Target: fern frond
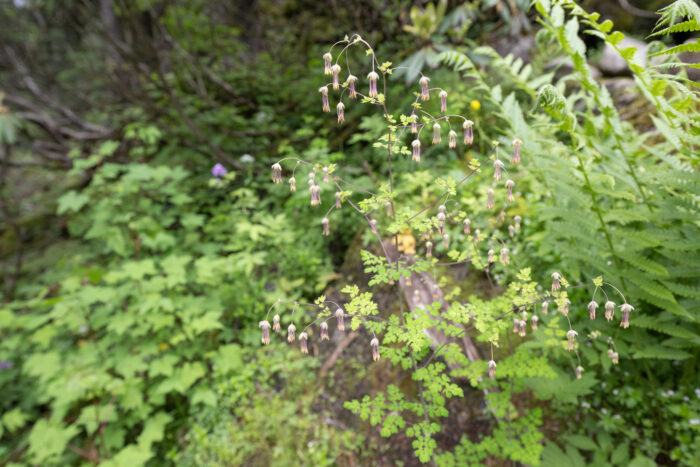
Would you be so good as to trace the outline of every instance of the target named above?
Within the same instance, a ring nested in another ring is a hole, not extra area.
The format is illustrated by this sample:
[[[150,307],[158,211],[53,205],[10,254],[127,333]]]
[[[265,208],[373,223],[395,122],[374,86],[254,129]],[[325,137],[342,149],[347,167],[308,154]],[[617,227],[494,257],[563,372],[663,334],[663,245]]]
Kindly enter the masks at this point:
[[[653,346],[646,346],[638,350],[633,354],[633,358],[638,359],[658,359],[681,360],[691,357],[690,353],[677,349],[673,349],[659,345]]]
[[[692,339],[699,336],[687,328],[673,323],[661,321],[658,317],[651,317],[647,315],[640,315],[635,317],[630,323],[631,325],[648,329],[666,334],[670,336],[688,339]]]
[[[652,34],[649,37],[659,36],[664,34],[668,35],[673,33],[686,32],[700,31],[700,21],[694,19],[675,24],[672,26],[659,31]]]
[[[700,52],[700,38],[695,42],[691,42],[682,44],[659,51],[654,53],[649,56],[654,57],[662,55],[677,54],[688,52]]]
[[[700,23],[700,8],[694,0],[676,0],[674,3],[658,11],[661,16],[654,29],[657,29],[666,26],[666,28],[658,32],[669,34],[668,30],[679,20],[685,17]]]

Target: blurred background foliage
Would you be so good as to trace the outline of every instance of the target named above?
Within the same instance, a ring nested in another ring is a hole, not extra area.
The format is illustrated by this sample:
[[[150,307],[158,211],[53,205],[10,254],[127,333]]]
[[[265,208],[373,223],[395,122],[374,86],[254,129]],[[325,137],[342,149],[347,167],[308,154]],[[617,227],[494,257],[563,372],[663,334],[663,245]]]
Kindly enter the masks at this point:
[[[556,353],[548,356],[557,380],[518,381],[521,407],[544,435],[542,465],[700,464],[700,384],[697,373],[700,317],[697,149],[697,95],[674,88],[668,77],[586,66],[600,61],[610,40],[586,33],[568,50],[556,17],[544,31],[527,0],[442,1],[370,0],[347,2],[284,1],[8,0],[0,1],[0,198],[2,282],[0,312],[0,462],[4,464],[211,465],[414,465],[408,439],[383,439],[377,430],[342,408],[345,401],[411,378],[385,361],[369,366],[364,344],[353,336],[311,349],[316,358],[305,358],[280,343],[260,349],[258,321],[277,298],[311,300],[323,292],[331,296],[347,282],[363,280],[357,220],[338,216],[332,237],[324,237],[304,194],[272,189],[268,169],[274,161],[293,154],[314,162],[341,164],[345,178],[366,187],[387,172],[385,157],[371,146],[381,117],[350,107],[343,128],[321,115],[317,87],[324,82],[321,57],[330,44],[355,31],[375,45],[378,55],[410,69],[396,71],[389,99],[407,102],[420,68],[450,91],[451,107],[476,121],[477,145],[466,152],[427,150],[422,172],[399,160],[400,194],[421,205],[435,188],[431,177],[462,170],[494,140],[515,133],[529,145],[519,187],[527,194],[518,206],[527,222],[516,256],[543,278],[554,268],[569,272],[573,281],[602,274],[625,282],[639,313],[632,316],[632,337],[614,336],[622,357],[618,368],[598,356],[606,347],[604,339],[591,339],[586,378],[577,382],[569,376],[570,362]],[[508,432],[491,432],[494,422],[477,390],[450,405],[452,413],[438,441],[443,465],[499,462],[498,444],[511,440]],[[639,39],[650,34],[664,0],[605,2],[587,0],[581,5]],[[482,273],[461,271],[450,277],[474,294],[489,296],[500,293]],[[545,347],[537,338],[514,339],[514,346],[533,353]],[[687,31],[658,38],[664,46],[682,43],[693,35]],[[461,195],[478,210],[476,188],[467,185]],[[216,162],[230,172],[218,183],[209,173]],[[607,93],[615,113],[596,111]],[[592,80],[585,90],[575,85],[582,75]],[[391,308],[393,296],[387,292],[378,303]]]

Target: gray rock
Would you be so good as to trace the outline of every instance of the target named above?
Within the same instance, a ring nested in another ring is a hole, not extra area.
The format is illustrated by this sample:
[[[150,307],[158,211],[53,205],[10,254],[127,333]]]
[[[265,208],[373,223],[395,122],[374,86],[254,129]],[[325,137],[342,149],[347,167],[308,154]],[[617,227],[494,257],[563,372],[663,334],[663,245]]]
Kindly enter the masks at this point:
[[[631,72],[625,60],[610,44],[606,43],[603,50],[598,66],[603,73],[607,75],[629,75]],[[637,47],[634,55],[637,60],[642,66],[646,66],[646,60],[648,45],[643,42],[631,38],[625,37],[618,45],[619,50],[623,50],[630,47]]]

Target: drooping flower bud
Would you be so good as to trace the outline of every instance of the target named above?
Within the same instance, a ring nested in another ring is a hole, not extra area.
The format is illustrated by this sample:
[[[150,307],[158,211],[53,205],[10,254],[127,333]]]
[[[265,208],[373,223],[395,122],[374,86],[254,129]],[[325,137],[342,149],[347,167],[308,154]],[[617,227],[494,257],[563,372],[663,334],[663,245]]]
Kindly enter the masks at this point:
[[[552,279],[552,291],[556,291],[560,289],[560,280],[562,276],[557,272],[555,272],[551,275]]]
[[[474,122],[470,120],[466,120],[463,124],[464,134],[464,145],[468,145],[472,144],[474,138],[473,133],[473,126]]]
[[[421,145],[420,140],[416,139],[411,143],[413,148],[412,156],[412,160],[416,162],[420,162],[420,149]]]
[[[439,212],[436,217],[438,225],[438,233],[443,234],[445,233],[445,229],[446,217],[444,212]]]
[[[520,163],[520,154],[522,141],[517,138],[515,138],[512,143],[514,150],[513,157],[512,155],[511,161],[514,165]]]
[[[449,142],[448,147],[453,149],[456,148],[457,143],[456,142],[457,133],[453,130],[450,130],[448,134],[449,140]]]
[[[324,217],[322,220],[323,235],[327,237],[330,233],[329,228],[329,222],[328,218]]]
[[[289,179],[290,191],[292,192],[296,192],[296,181],[294,177],[292,177]]]
[[[524,309],[521,313],[521,320],[526,321],[527,321],[528,315],[527,311],[525,310]]]
[[[628,303],[624,303],[624,304],[620,306],[621,314],[622,314],[620,327],[627,328],[629,327],[629,313],[635,309],[630,305]]]
[[[416,134],[418,131],[417,115],[413,114],[411,116],[411,132],[412,134]]]
[[[514,237],[515,233],[515,227],[513,225],[509,225],[508,229],[509,235],[511,238]]]
[[[513,180],[509,179],[505,182],[505,185],[507,189],[507,200],[508,202],[512,202],[514,201],[513,190],[514,184]]]
[[[426,245],[426,255],[427,257],[431,257],[432,255],[432,250],[433,244],[431,241],[427,241],[425,245]]]
[[[308,354],[308,348],[307,344],[308,336],[306,332],[302,332],[299,337],[300,343],[300,349],[302,354]]]
[[[373,361],[375,361],[379,360],[380,356],[379,349],[379,342],[378,340],[375,336],[370,342],[370,346],[372,350]]]
[[[288,328],[288,334],[287,339],[289,343],[293,343],[295,340],[295,334],[296,328],[294,324],[290,324]]]
[[[566,333],[567,339],[567,349],[568,351],[572,351],[574,349],[574,345],[577,334],[577,332],[572,329],[571,329]]]
[[[448,95],[446,91],[442,90],[439,94],[440,101],[441,103],[441,107],[440,111],[443,113],[447,112],[447,95]]]
[[[564,316],[568,316],[570,302],[569,299],[564,299],[558,309]]]
[[[514,318],[513,333],[516,334],[519,332],[519,328],[520,320],[516,317]]]
[[[421,91],[420,98],[422,101],[426,101],[430,99],[428,85],[430,80],[427,76],[422,76],[419,81],[419,83],[421,87]]]
[[[311,199],[311,206],[317,206],[321,204],[320,192],[320,188],[318,185],[314,185],[310,187]]]
[[[327,75],[331,75],[332,73],[332,66],[331,68],[332,57],[331,53],[328,52],[323,55],[324,63],[324,74]]]
[[[495,251],[492,249],[491,248],[488,252],[488,263],[491,264],[495,262]]]
[[[474,235],[473,240],[475,243],[479,243],[481,241],[480,230],[478,229],[476,229]]]
[[[270,323],[266,320],[262,321],[260,321],[259,326],[261,328],[262,332],[261,341],[263,345],[266,345],[270,343]]]
[[[464,225],[464,234],[469,235],[470,233],[470,219],[466,218],[463,223]]]
[[[495,205],[494,199],[495,191],[491,188],[490,187],[487,191],[487,208],[489,209],[493,209]]]
[[[504,166],[503,162],[497,159],[498,160],[495,160],[493,164],[494,166],[494,178],[496,182],[500,182],[501,178],[501,171]]]
[[[578,366],[577,366],[575,370],[576,378],[578,379],[582,379],[582,374],[584,370],[584,368],[580,365]]]
[[[496,372],[496,363],[494,360],[490,360],[488,363],[489,371],[489,377],[493,379],[495,378]]]
[[[441,139],[440,126],[436,121],[433,126],[433,138],[432,142],[433,144],[437,144],[441,142]]]
[[[519,323],[519,333],[518,333],[520,337],[525,337],[526,335],[526,321],[524,320],[520,320]]]
[[[605,317],[607,321],[612,321],[614,316],[614,312],[615,304],[614,302],[608,300],[605,304]]]
[[[335,195],[335,207],[338,209],[342,208],[341,207],[342,197],[342,193],[340,192],[336,192]]]
[[[278,331],[281,329],[280,324],[280,318],[279,314],[275,314],[273,318],[273,323],[272,327],[273,331]]]
[[[332,76],[333,74],[332,85],[334,90],[339,90],[340,86],[339,79],[339,74],[341,70],[341,67],[337,64],[336,64],[331,67]]]
[[[598,306],[598,304],[593,300],[592,300],[588,303],[587,307],[589,312],[589,318],[593,321],[596,317],[596,310]]]
[[[548,315],[548,307],[549,303],[550,302],[546,301],[542,303],[542,312],[544,315]]]
[[[349,75],[346,81],[347,81],[348,85],[349,98],[352,99],[356,98],[357,94],[355,84],[358,78],[352,75]]]
[[[327,323],[324,320],[320,325],[320,337],[321,341],[325,340],[329,340],[329,336],[328,327]]]
[[[278,163],[276,163],[272,165],[272,172],[273,170],[272,179],[273,183],[277,184],[281,183],[282,179],[281,174],[282,166]]]
[[[313,171],[308,174],[308,183],[310,187],[314,185],[315,183],[315,168]]]
[[[344,123],[345,120],[344,115],[344,111],[345,105],[341,102],[339,102],[336,107],[337,109],[337,113],[338,123],[340,124]]]
[[[618,352],[613,352],[612,356],[611,357],[612,363],[616,365],[617,364],[619,363],[619,357]]]
[[[379,76],[376,72],[372,71],[367,75],[367,77],[369,81],[369,97],[372,98],[378,98],[377,83]]]
[[[386,201],[385,203],[386,211],[386,215],[390,217],[392,216],[392,205],[391,201]]]
[[[450,237],[448,233],[444,233],[443,236],[443,245],[446,250],[447,248],[448,250],[449,246]]]
[[[504,247],[505,248],[502,248],[500,252],[501,254],[501,261],[504,265],[508,265],[509,263],[509,255],[508,257],[509,252],[508,248]]]
[[[517,215],[515,216],[514,217],[515,225],[515,229],[518,230],[520,229],[521,220],[522,220],[521,216]]]
[[[375,219],[371,219],[369,223],[370,223],[370,227],[372,232],[375,234],[377,234],[377,220]]]
[[[337,322],[337,328],[340,332],[345,330],[344,321],[344,313],[343,309],[339,307],[336,311],[335,315]]]
[[[319,88],[319,91],[322,95],[322,108],[323,112],[330,112],[330,107],[328,95],[328,90],[327,86],[323,86]]]
[[[531,319],[531,324],[532,330],[537,330],[538,328],[538,323],[539,319],[537,315],[535,314],[534,313]]]
[[[608,358],[612,359],[613,355],[614,352],[612,348],[609,348],[607,354]]]
[[[327,166],[325,166],[322,168],[323,176],[323,180],[326,184],[327,183],[330,181],[329,176],[329,170]]]

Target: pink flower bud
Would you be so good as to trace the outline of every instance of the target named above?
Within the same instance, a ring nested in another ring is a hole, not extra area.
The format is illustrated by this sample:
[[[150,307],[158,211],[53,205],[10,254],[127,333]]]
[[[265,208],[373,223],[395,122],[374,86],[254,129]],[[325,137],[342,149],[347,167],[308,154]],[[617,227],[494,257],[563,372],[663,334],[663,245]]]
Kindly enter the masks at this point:
[[[338,209],[342,208],[341,207],[342,197],[342,193],[340,192],[336,192],[335,195],[335,207]]]
[[[517,138],[513,140],[512,145],[514,149],[514,152],[511,161],[514,165],[520,163],[520,153],[521,149],[520,148],[522,143],[520,139],[519,141]]]
[[[327,86],[323,86],[319,88],[319,92],[322,94],[322,110],[325,112],[330,112],[330,108],[328,94],[328,90]]]
[[[377,234],[377,222],[375,219],[371,219],[369,223],[370,223],[370,227],[372,232],[375,234]]]
[[[340,332],[345,330],[344,321],[344,313],[343,309],[339,307],[336,311],[335,315],[337,322],[337,328]]]
[[[356,98],[357,94],[355,84],[357,77],[353,76],[354,75],[349,75],[346,81],[347,81],[348,85],[349,98],[352,99]]]
[[[568,316],[570,302],[568,299],[564,299],[560,306],[559,307],[558,311],[560,311],[564,316]]]
[[[488,363],[489,371],[489,377],[493,379],[495,378],[496,372],[496,363],[494,360],[490,360]]]
[[[330,53],[326,53],[323,55],[324,63],[324,74],[326,75],[330,75],[332,74],[331,63],[332,59],[332,55]]]
[[[432,142],[433,144],[437,144],[441,142],[441,139],[440,126],[436,121],[433,126],[433,138]]]
[[[538,323],[539,319],[537,315],[533,314],[532,318],[531,319],[531,326],[533,330],[537,330],[538,328]]]
[[[419,140],[415,139],[411,144],[412,144],[413,150],[412,156],[412,160],[416,162],[420,162],[420,148],[421,144]]]
[[[567,349],[568,351],[572,351],[574,349],[574,345],[577,334],[577,332],[572,329],[567,332]]]
[[[556,272],[551,275],[552,279],[552,291],[556,291],[560,289],[560,280],[562,276],[557,272]]]
[[[464,220],[464,234],[469,235],[470,233],[470,221],[468,218]]]
[[[371,340],[370,345],[372,350],[373,360],[374,361],[375,361],[379,360],[380,356],[379,349],[379,342],[377,338],[376,337]]]
[[[424,76],[420,78],[419,83],[421,87],[421,91],[420,98],[422,101],[426,101],[430,99],[428,84],[430,80],[428,77]]]
[[[495,191],[491,188],[490,187],[487,191],[487,208],[489,209],[493,209],[495,205],[494,199]]]
[[[511,238],[514,237],[515,233],[515,227],[513,225],[509,225],[508,229],[509,233],[509,235]]]
[[[584,370],[584,368],[580,365],[576,367],[575,372],[577,380],[582,378],[582,374]]]
[[[598,304],[593,300],[592,300],[588,303],[587,307],[589,312],[589,318],[593,321],[596,317],[596,310],[598,306]]]
[[[614,317],[614,313],[615,303],[611,301],[606,301],[605,306],[605,317],[607,321],[612,321]]]
[[[525,337],[526,335],[526,321],[522,320],[520,320],[519,323],[519,333],[518,333],[520,337]]]
[[[446,217],[444,212],[439,212],[436,217],[438,225],[438,233],[443,234],[445,233],[445,227]]]
[[[295,324],[290,324],[288,328],[288,334],[287,339],[289,343],[293,343],[295,340],[295,335],[296,327],[293,325]]]
[[[514,318],[513,333],[516,334],[519,332],[519,328],[520,320],[516,317]]]
[[[501,254],[501,261],[504,265],[508,265],[509,263],[509,258],[508,254],[509,252],[508,248],[504,247],[505,248],[502,248],[500,252]]]
[[[495,251],[492,249],[491,248],[488,252],[488,263],[491,264],[495,262]]]
[[[340,86],[339,81],[339,74],[341,70],[341,67],[337,64],[336,64],[331,67],[332,76],[333,74],[332,85],[334,90],[339,90]]]
[[[324,320],[320,325],[320,337],[321,341],[325,340],[329,340],[329,336],[328,327],[327,323]]]
[[[501,178],[501,171],[504,166],[503,162],[497,159],[498,160],[495,160],[493,164],[494,166],[494,178],[496,182],[500,182]]]
[[[627,328],[629,327],[629,313],[635,309],[630,305],[628,303],[624,303],[624,304],[620,306],[621,313],[622,315],[620,327]]]
[[[544,315],[548,315],[548,308],[549,302],[546,301],[542,303],[542,312]]]
[[[345,120],[344,115],[344,111],[345,105],[341,102],[339,102],[336,107],[337,109],[337,113],[338,123],[340,124],[344,123]]]
[[[432,251],[433,243],[429,241],[427,241],[425,245],[426,245],[426,255],[427,257],[431,257],[432,255]]]
[[[261,341],[263,345],[266,345],[270,343],[270,324],[267,320],[259,322],[259,326],[262,331]]]
[[[521,220],[522,220],[521,216],[517,215],[514,217],[515,225],[515,229],[518,230],[520,229]]]
[[[505,185],[507,189],[507,201],[509,202],[513,202],[514,200],[513,192],[514,182],[510,179],[505,182]]]
[[[272,172],[273,170],[272,179],[273,183],[278,184],[282,182],[281,171],[282,169],[280,163],[276,163],[272,165]]]
[[[290,191],[292,192],[296,192],[296,181],[294,177],[292,177],[289,179]]]
[[[444,113],[447,111],[447,95],[448,95],[446,91],[442,90],[441,92],[440,90],[439,96],[441,103],[441,112]]]
[[[280,318],[279,314],[275,314],[273,318],[273,325],[272,327],[273,331],[278,331],[281,329],[280,324]]]
[[[367,76],[367,77],[369,81],[369,97],[372,98],[378,98],[377,83],[379,76],[376,72],[372,71]]]
[[[449,142],[448,147],[453,149],[456,148],[457,143],[456,142],[456,138],[457,136],[455,131],[454,130],[450,130],[448,134],[449,140]]]
[[[308,348],[307,344],[308,336],[306,332],[302,332],[299,337],[300,343],[300,349],[303,355],[304,354],[308,354]]]
[[[473,126],[474,122],[470,120],[466,120],[463,124],[464,134],[464,144],[466,145],[470,145],[473,141],[474,138],[473,133]]]
[[[330,233],[329,228],[329,222],[328,218],[324,217],[322,220],[323,235],[327,237]]]
[[[449,248],[449,244],[450,238],[449,234],[445,233],[444,232],[443,239],[443,245],[445,249],[447,249]]]
[[[311,199],[311,206],[319,206],[321,203],[320,192],[320,188],[318,185],[314,185],[310,187]]]

